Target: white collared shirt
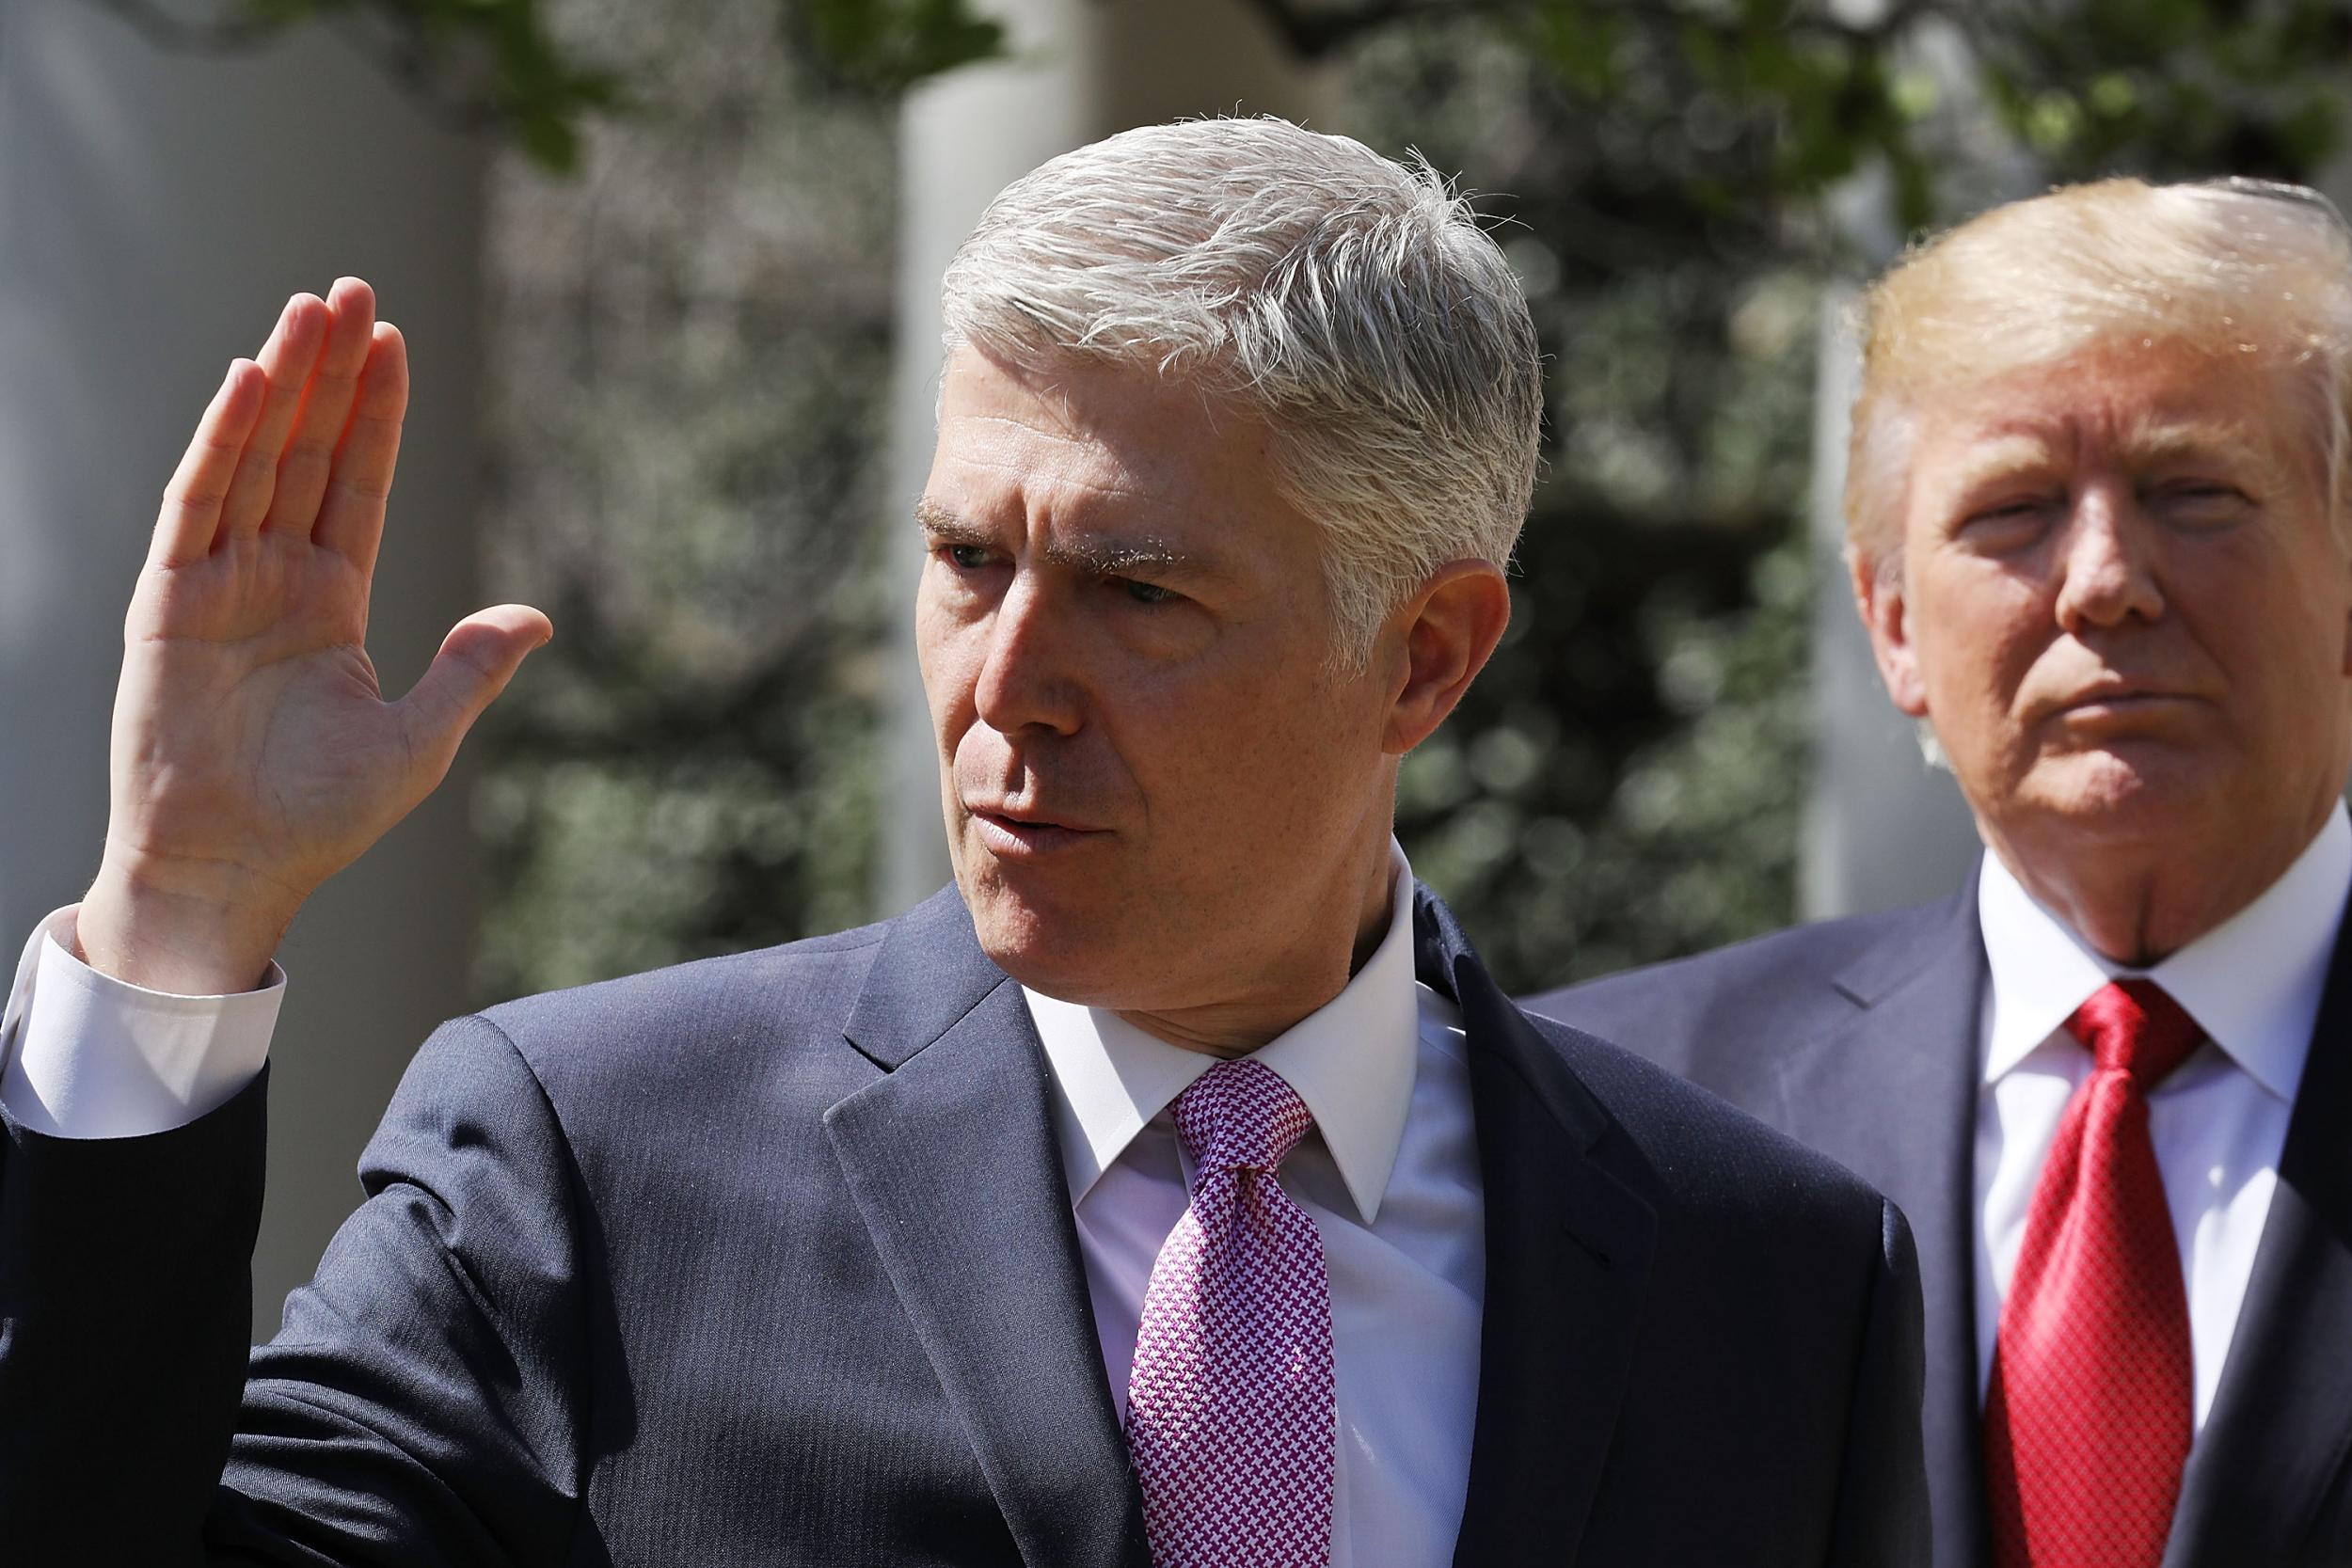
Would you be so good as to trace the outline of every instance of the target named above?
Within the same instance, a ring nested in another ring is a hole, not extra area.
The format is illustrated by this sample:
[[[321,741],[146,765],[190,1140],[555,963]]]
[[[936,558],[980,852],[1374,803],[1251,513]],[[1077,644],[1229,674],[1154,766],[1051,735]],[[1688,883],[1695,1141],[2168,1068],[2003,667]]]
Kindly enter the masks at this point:
[[[1975,1275],[1980,1394],[1989,1376],[2000,1312],[2024,1237],[2034,1187],[2067,1101],[2091,1070],[2091,1057],[2062,1027],[2074,1009],[2114,977],[2144,973],[2180,1004],[2208,1037],[2149,1097],[2151,1135],[2183,1263],[2190,1323],[2195,1427],[2201,1431],[2219,1381],[2276,1183],[2278,1167],[2352,880],[2352,824],[2340,801],[2313,841],[2274,884],[2239,913],[2143,973],[2111,963],[2029,895],[1995,855],[1984,855],[1979,875],[1979,918],[1988,959],[1975,1166],[1978,1224]]]
[[[1395,848],[1391,926],[1378,947],[1338,997],[1253,1053],[1298,1092],[1316,1123],[1278,1173],[1283,1189],[1313,1218],[1324,1244],[1330,1286],[1338,1435],[1330,1568],[1439,1568],[1451,1562],[1464,1510],[1476,1402],[1485,1271],[1483,1199],[1463,1035],[1455,1006],[1414,977],[1411,872]],[[1109,1013],[1025,991],[1057,1087],[1056,1119],[1105,1370],[1121,1419],[1144,1295],[1159,1249],[1187,1207],[1190,1164],[1173,1127],[1172,1101],[1216,1059],[1161,1041]]]

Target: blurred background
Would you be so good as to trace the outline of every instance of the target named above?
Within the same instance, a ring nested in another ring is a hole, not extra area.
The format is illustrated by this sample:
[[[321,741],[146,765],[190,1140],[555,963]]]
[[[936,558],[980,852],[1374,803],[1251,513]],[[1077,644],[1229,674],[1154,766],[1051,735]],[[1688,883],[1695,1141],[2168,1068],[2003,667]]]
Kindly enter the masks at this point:
[[[284,949],[293,982],[275,1066],[272,1196],[256,1261],[258,1334],[358,1196],[351,1164],[409,1053],[438,1018],[509,995],[848,926],[903,909],[946,879],[934,780],[906,621],[918,549],[907,513],[928,462],[941,265],[995,188],[1048,156],[1122,127],[1190,113],[1278,112],[1458,174],[1523,279],[1550,360],[1547,467],[1518,559],[1511,637],[1457,717],[1405,768],[1400,833],[1419,873],[1454,904],[1506,986],[1549,986],[1824,915],[1940,895],[1963,874],[1976,842],[1963,810],[1878,691],[1836,558],[1851,289],[1916,233],[2011,196],[2108,171],[2343,182],[2352,8],[2342,0],[0,0],[0,932],[24,933],[94,871],[104,825],[105,729],[125,603],[159,491],[227,358],[254,352],[286,293],[360,273],[409,336],[417,388],[371,638],[389,689],[405,689],[456,616],[494,598],[538,603],[558,625],[437,799],[305,910]]]

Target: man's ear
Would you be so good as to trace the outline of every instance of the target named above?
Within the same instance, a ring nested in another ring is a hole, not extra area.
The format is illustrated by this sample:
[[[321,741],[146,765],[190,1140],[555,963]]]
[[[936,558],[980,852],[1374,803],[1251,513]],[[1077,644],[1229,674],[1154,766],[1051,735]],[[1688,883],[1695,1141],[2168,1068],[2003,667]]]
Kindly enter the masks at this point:
[[[1484,560],[1463,560],[1444,565],[1395,615],[1403,630],[1395,689],[1384,727],[1383,751],[1400,756],[1422,741],[1450,715],[1495,649],[1507,625],[1511,609],[1509,589],[1501,568]]]
[[[1847,560],[1857,610],[1869,637],[1875,661],[1889,696],[1899,710],[1915,719],[1927,716],[1927,701],[1916,649],[1909,635],[1908,610],[1899,562],[1883,562],[1849,546]]]

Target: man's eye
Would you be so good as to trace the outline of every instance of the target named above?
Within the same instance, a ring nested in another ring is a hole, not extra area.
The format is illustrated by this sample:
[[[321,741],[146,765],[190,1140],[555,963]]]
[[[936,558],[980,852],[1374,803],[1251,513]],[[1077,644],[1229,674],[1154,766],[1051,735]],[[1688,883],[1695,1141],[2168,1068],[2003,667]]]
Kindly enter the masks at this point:
[[[950,544],[942,546],[942,555],[952,566],[964,571],[977,570],[989,564],[990,552],[986,547],[969,544]]]
[[[1131,600],[1144,605],[1161,605],[1178,602],[1183,596],[1174,591],[1156,584],[1131,578],[1119,578],[1118,582]]]
[[[2024,544],[2042,533],[2054,511],[2054,503],[2039,498],[2014,498],[1985,506],[1969,514],[1961,523],[1962,533],[1979,548],[2008,548]]]
[[[2234,486],[2220,482],[2185,481],[2162,486],[2150,499],[2150,505],[2168,516],[2192,524],[2208,524],[2231,519],[2250,504],[2249,496]]]

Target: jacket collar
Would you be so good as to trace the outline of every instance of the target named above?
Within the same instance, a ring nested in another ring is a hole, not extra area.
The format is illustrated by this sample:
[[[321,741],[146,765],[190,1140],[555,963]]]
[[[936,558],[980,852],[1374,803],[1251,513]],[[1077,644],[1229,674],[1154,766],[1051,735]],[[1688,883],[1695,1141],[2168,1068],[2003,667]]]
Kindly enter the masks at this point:
[[[892,925],[843,1033],[882,1074],[828,1110],[823,1123],[873,1244],[1030,1568],[1149,1568],[1139,1497],[1102,1366],[1067,1186],[1061,1174],[1044,1054],[1018,988],[984,954],[952,888]],[[1468,1046],[1485,1196],[1487,1270],[1470,1482],[1455,1561],[1467,1568],[1571,1561],[1601,1480],[1629,1372],[1657,1233],[1639,1157],[1557,1050],[1493,983],[1449,910],[1423,887],[1412,909],[1416,974],[1459,1007]]]
[[[1485,1196],[1487,1269],[1482,1331],[1480,1388],[1465,1514],[1454,1560],[1462,1568],[1572,1561],[1598,1488],[1627,1384],[1656,1241],[1657,1212],[1643,1194],[1646,1170],[1606,1110],[1574,1075],[1561,1053],[1495,985],[1449,909],[1424,887],[1417,896],[1415,936],[1419,978],[1457,1005],[1468,1046]]]
[[[1043,1056],[1019,990],[985,955],[952,886],[891,925],[843,1032],[850,1044],[883,1071],[828,1110],[823,1119],[846,1183],[889,1280],[934,1370],[1028,1568],[1150,1568],[1139,1497],[1102,1365],[1070,1200],[1059,1164]]]

